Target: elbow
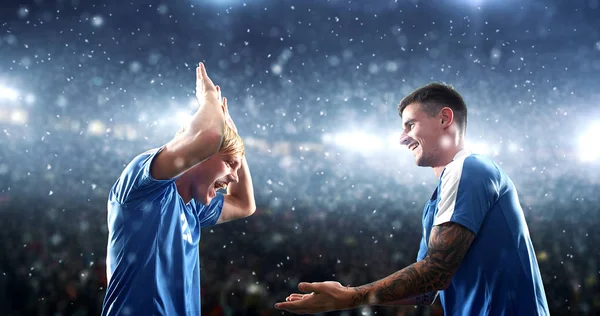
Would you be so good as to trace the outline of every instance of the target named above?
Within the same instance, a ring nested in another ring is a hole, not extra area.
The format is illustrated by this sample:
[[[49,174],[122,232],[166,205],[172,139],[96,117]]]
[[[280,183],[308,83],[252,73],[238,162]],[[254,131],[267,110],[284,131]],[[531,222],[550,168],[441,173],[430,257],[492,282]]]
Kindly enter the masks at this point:
[[[442,285],[437,287],[435,290],[438,291],[443,291],[447,289],[449,287],[450,283],[446,283],[448,284],[442,284]]]
[[[448,289],[451,284],[452,276],[453,278],[454,273],[452,273],[449,278],[446,279],[448,280],[438,285],[435,289],[436,293],[438,291],[442,291]]]
[[[240,203],[239,206],[241,217],[248,217],[254,214],[256,210],[256,206],[254,202],[252,201],[253,202]]]
[[[426,303],[423,305],[429,306],[433,305],[438,295],[438,290],[435,290],[427,294],[427,300],[423,303]]]
[[[256,206],[255,203],[253,203],[247,207],[247,216],[250,216],[254,214],[256,210]]]

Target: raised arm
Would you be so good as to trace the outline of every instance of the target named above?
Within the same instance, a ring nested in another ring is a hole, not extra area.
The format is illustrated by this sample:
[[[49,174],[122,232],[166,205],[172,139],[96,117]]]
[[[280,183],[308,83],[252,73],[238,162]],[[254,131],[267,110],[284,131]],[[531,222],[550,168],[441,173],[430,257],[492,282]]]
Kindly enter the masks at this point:
[[[256,209],[252,180],[249,168],[245,156],[242,160],[240,168],[238,171],[238,182],[229,185],[228,192],[224,197],[224,204],[222,213],[218,220],[217,224],[218,224],[245,217],[252,215]]]
[[[220,91],[213,83],[207,74],[204,64],[200,63],[196,70],[196,96],[200,104],[199,108],[193,116],[189,124],[185,127],[183,132],[165,145],[163,149],[155,158],[151,167],[151,174],[153,178],[160,180],[170,179],[179,175],[218,152],[221,145],[225,123],[225,119],[220,100]]]
[[[222,212],[217,223],[218,224],[250,216],[254,213],[256,209],[253,186],[251,175],[245,156],[241,160],[237,173],[238,177],[237,182],[232,183],[229,185],[228,192],[224,197],[224,204]],[[223,109],[226,124],[232,128],[237,134],[238,132],[237,127],[233,121],[228,110],[227,98],[223,98]]]

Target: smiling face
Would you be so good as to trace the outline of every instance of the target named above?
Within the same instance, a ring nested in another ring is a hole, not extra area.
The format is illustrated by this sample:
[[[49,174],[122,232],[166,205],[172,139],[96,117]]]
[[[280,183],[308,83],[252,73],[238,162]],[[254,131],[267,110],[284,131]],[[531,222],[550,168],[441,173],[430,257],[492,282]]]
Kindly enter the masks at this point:
[[[238,171],[241,166],[241,155],[234,155],[216,154],[189,170],[192,174],[192,197],[199,202],[208,205],[215,196],[218,189],[225,189],[231,183],[237,183],[239,179],[238,176]]]
[[[441,151],[445,147],[444,126],[442,122],[441,113],[433,117],[424,112],[419,103],[412,103],[405,108],[402,114],[403,126],[403,130],[400,143],[408,148],[412,153],[418,166],[429,167],[433,167],[437,166]]]
[[[446,84],[434,82],[418,88],[402,99],[398,107],[399,114],[403,121],[403,130],[400,143],[406,146],[413,153],[417,166],[428,166],[433,168],[435,173],[439,176],[446,164],[450,162],[458,151],[462,149],[464,145],[463,141],[467,123],[467,108],[462,96],[451,86]]]

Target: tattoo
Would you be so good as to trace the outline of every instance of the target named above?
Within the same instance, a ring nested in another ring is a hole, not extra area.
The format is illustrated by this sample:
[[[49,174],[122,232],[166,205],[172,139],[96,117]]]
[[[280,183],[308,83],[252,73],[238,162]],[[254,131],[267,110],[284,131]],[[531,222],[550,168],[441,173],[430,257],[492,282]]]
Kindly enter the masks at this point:
[[[434,291],[415,297],[416,305],[431,305],[434,301],[437,296],[437,291]]]
[[[431,292],[435,292],[446,288],[455,272],[458,268],[471,243],[474,238],[474,234],[466,228],[456,223],[450,222],[435,226],[433,226],[428,246],[428,253],[424,260],[415,263],[405,268],[378,282],[375,298],[376,303],[384,303],[396,301],[409,297]]]
[[[371,289],[374,287],[375,283],[372,283],[358,287],[355,287],[354,289],[356,293],[353,295],[352,300],[352,307],[355,308],[369,303],[369,299],[368,295],[369,295]]]

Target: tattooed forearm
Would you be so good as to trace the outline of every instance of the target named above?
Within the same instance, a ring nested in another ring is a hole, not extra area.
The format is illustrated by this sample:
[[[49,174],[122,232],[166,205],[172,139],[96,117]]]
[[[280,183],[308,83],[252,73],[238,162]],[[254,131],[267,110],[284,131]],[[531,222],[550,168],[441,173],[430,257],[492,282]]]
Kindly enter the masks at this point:
[[[436,292],[447,287],[466,253],[474,237],[474,233],[460,225],[451,222],[436,226],[432,230],[428,247],[428,254],[425,259],[409,266],[381,280],[374,283],[369,287],[364,287],[357,288],[357,302],[364,304],[384,304],[402,300],[411,297]]]
[[[433,304],[439,292],[435,291],[431,292],[425,294],[414,296],[396,301],[382,303],[378,303],[378,305],[394,306],[401,305],[410,305],[427,306]]]
[[[437,291],[433,291],[435,292],[431,292],[421,295],[419,295],[415,297],[415,305],[430,305],[434,302],[436,297],[437,297]]]
[[[370,304],[369,299],[369,295],[375,283],[371,283],[369,284],[354,288],[355,292],[352,297],[352,307],[358,307],[363,305]]]

